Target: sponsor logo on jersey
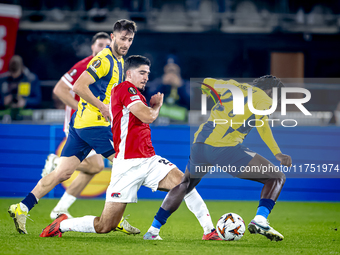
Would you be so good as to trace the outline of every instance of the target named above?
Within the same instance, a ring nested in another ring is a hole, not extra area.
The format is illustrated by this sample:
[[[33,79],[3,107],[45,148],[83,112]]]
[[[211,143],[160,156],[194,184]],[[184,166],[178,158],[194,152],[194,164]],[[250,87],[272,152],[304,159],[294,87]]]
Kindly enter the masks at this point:
[[[140,99],[139,95],[134,96],[130,97],[130,98],[132,101],[135,100]]]
[[[130,94],[136,95],[137,93],[136,89],[133,87],[129,87],[128,90]]]
[[[101,64],[101,62],[98,58],[98,60],[94,61],[92,65],[94,68],[99,68]]]
[[[77,71],[78,70],[74,69],[70,72],[70,76],[74,76],[77,72]]]
[[[111,194],[111,197],[115,198],[113,197],[120,198],[121,197],[121,193],[115,192],[114,192]]]

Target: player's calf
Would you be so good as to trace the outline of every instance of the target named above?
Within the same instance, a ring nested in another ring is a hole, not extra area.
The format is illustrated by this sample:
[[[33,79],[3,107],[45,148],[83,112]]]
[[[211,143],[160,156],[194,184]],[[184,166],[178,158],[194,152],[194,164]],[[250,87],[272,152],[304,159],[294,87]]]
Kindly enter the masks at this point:
[[[94,228],[97,234],[103,234],[111,232],[113,230],[115,230],[118,225],[118,223],[114,224],[116,223],[111,224],[108,222],[104,222],[100,217],[96,217],[94,220]]]

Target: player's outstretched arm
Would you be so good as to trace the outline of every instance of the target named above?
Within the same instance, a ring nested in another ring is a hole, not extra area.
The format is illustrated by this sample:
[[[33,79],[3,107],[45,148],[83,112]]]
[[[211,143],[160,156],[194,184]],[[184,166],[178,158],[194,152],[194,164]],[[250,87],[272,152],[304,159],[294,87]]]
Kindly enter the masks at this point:
[[[281,165],[287,166],[291,166],[292,162],[292,160],[290,156],[281,153],[281,152],[273,136],[271,129],[267,120],[265,120],[269,118],[266,116],[262,119],[262,123],[257,123],[256,122],[257,129],[262,139],[275,156],[277,160],[281,161]],[[257,116],[256,119],[260,119],[260,116]],[[263,123],[262,127],[261,125]]]
[[[158,93],[152,96],[150,100],[150,106],[152,107],[148,107],[141,102],[141,101],[131,106],[129,109],[131,112],[133,114],[144,123],[150,124],[151,123],[156,120],[159,114],[160,109],[163,103],[164,94],[163,94],[159,92]]]
[[[53,90],[53,93],[66,105],[70,106],[72,109],[77,110],[78,101],[74,99],[70,92],[72,88],[67,85],[61,78],[56,85]]]
[[[85,71],[80,75],[80,76],[75,83],[73,87],[73,91],[76,93],[87,102],[93,105],[99,109],[105,119],[110,122],[110,115],[109,106],[104,104],[104,103],[94,96],[90,89],[89,90],[89,85],[90,85],[96,81]]]

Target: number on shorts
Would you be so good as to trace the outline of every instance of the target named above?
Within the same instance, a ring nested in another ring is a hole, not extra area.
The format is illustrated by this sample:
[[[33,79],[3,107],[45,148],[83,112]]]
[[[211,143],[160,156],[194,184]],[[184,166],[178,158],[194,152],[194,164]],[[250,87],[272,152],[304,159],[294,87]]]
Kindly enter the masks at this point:
[[[168,161],[164,159],[161,159],[157,162],[162,163],[166,165],[172,166],[173,164]]]

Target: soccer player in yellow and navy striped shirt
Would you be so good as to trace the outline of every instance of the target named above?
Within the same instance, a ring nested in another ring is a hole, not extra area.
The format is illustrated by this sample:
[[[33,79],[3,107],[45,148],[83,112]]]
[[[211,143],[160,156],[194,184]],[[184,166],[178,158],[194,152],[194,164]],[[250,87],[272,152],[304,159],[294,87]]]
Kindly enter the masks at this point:
[[[261,126],[262,122],[264,127],[258,128],[261,137],[273,153],[275,155],[281,152],[272,135],[268,120],[267,122],[268,116],[264,115],[256,115],[251,112],[248,106],[248,88],[253,87],[252,99],[254,108],[258,110],[266,110],[270,108],[272,104],[272,100],[263,90],[245,83],[239,83],[234,80],[228,80],[228,81],[206,78],[203,83],[214,87],[215,84],[228,84],[233,85],[241,89],[245,101],[244,114],[242,115],[237,115],[233,114],[233,96],[230,90],[226,88],[215,88],[219,95],[223,105],[217,104],[212,108],[208,121],[201,125],[195,134],[194,143],[204,143],[216,147],[225,147],[236,146],[242,143],[247,134],[249,133],[253,126]],[[215,120],[222,120],[227,124],[217,124]],[[253,121],[250,126],[248,125],[249,121]]]
[[[248,226],[249,231],[254,234],[257,233],[261,234],[272,240],[279,241],[283,240],[283,236],[277,231],[268,225],[267,218],[273,207],[278,197],[285,182],[285,175],[279,171],[275,171],[275,166],[266,159],[242,145],[243,140],[255,125],[262,139],[267,145],[280,163],[285,166],[291,166],[292,161],[290,156],[282,154],[274,138],[267,120],[269,116],[263,115],[255,115],[250,111],[248,103],[248,89],[251,85],[244,83],[239,83],[234,80],[219,80],[208,78],[203,81],[204,88],[202,90],[207,93],[206,89],[210,87],[215,89],[220,96],[221,103],[219,102],[212,108],[210,117],[207,122],[203,123],[195,134],[190,156],[186,172],[181,184],[174,188],[167,196],[155,217],[154,221],[148,232],[148,235],[157,236],[159,232],[160,226],[156,230],[155,226],[159,226],[164,225],[167,219],[179,206],[185,194],[189,192],[199,183],[201,179],[207,172],[206,170],[213,166],[224,168],[230,174],[235,177],[256,181],[264,184],[261,194],[261,198],[257,212],[255,217]],[[260,110],[266,110],[271,108],[272,102],[271,96],[273,87],[281,88],[283,85],[279,78],[269,75],[254,80],[252,89],[252,103],[255,109]],[[244,102],[244,114],[236,115],[233,112],[233,95],[229,89],[225,88],[213,88],[218,84],[227,84],[236,87],[242,91]],[[248,169],[258,169],[265,166],[268,171],[244,171]],[[215,230],[209,235],[215,235],[217,240],[217,234]],[[203,240],[207,240],[212,237],[207,236],[203,236]],[[223,120],[221,124],[217,124],[216,120]]]
[[[112,138],[112,133],[110,127],[110,114],[109,105],[112,87],[117,85],[123,81],[124,61],[122,57],[126,55],[132,43],[137,30],[136,25],[133,21],[123,19],[116,22],[113,27],[113,33],[111,33],[112,44],[100,52],[90,61],[86,70],[81,75],[73,86],[73,91],[78,94],[81,98],[78,105],[78,109],[73,115],[70,122],[69,136],[63,149],[59,163],[56,169],[40,180],[32,191],[28,194],[26,198],[19,203],[10,206],[9,212],[15,223],[18,232],[26,234],[26,218],[27,214],[37,202],[58,184],[70,178],[74,171],[85,158],[92,149],[112,161],[115,152],[113,147]],[[140,232],[137,228],[133,228],[134,231],[129,233],[136,234]],[[126,225],[126,220],[122,222]]]

